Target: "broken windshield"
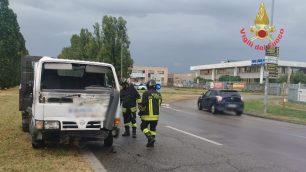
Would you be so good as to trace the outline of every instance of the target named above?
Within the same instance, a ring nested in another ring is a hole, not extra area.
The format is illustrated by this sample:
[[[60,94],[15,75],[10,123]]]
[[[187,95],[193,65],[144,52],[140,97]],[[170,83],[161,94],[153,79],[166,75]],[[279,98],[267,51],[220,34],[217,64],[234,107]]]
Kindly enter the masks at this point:
[[[44,63],[42,72],[41,83],[41,89],[47,89],[82,90],[108,88],[112,88],[114,83],[114,77],[111,68],[106,66],[91,65],[71,63]]]

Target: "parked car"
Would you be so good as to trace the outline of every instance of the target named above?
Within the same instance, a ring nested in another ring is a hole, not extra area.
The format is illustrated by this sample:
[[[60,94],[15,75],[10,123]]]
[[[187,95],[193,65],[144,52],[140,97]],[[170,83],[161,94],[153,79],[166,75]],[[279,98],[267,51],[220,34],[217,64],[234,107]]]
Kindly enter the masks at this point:
[[[138,86],[142,83],[135,82],[137,83],[132,83],[135,89],[138,89]]]
[[[237,90],[233,90],[213,89],[209,89],[208,91],[204,93],[199,97],[197,103],[199,111],[200,110],[205,109],[211,112],[211,113],[215,114],[227,111],[232,111],[236,113],[236,115],[242,115],[242,114],[244,110],[244,103],[242,98],[240,94]]]
[[[147,90],[147,86],[145,84],[141,84],[137,86],[137,89],[140,90]]]

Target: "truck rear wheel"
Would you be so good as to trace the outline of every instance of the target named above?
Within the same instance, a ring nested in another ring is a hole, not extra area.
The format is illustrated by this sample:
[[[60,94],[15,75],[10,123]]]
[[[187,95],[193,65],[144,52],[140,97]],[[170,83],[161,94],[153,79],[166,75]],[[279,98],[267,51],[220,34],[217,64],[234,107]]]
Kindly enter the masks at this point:
[[[25,132],[29,132],[29,116],[27,112],[22,112],[22,131]]]
[[[109,132],[108,136],[105,140],[104,138],[104,145],[105,147],[109,147],[113,145],[113,137],[112,132]]]

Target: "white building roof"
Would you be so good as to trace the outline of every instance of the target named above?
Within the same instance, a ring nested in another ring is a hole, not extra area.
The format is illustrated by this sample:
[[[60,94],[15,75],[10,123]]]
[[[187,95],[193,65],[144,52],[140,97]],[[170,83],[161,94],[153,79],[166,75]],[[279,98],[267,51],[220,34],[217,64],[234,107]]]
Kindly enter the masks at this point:
[[[214,64],[203,65],[193,66],[190,67],[190,70],[194,71],[197,70],[214,69],[223,68],[231,68],[238,67],[251,66],[251,60],[247,60],[245,61],[229,62]],[[278,60],[278,64],[279,66],[292,67],[297,67],[306,68],[306,62],[287,61],[282,60]]]

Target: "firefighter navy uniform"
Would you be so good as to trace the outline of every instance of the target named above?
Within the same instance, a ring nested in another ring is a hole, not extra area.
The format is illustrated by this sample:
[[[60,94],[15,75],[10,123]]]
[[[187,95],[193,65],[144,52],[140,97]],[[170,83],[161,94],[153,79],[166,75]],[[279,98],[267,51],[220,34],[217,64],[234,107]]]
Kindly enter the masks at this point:
[[[155,90],[155,86],[156,84],[154,80],[150,80],[147,84],[147,86],[148,90],[143,93],[142,97],[142,101],[140,105],[139,106],[140,111],[139,114],[142,121],[141,126],[140,126],[143,133],[144,133],[148,140],[147,147],[154,147],[154,145],[156,134],[156,129],[159,118],[160,108],[160,106],[162,102],[162,97],[160,93]]]
[[[123,116],[124,121],[125,131],[122,135],[123,136],[130,136],[130,127],[132,127],[132,132],[133,138],[136,138],[136,130],[137,126],[136,119],[137,103],[140,103],[141,101],[140,96],[138,92],[134,87],[131,83],[131,86],[128,82],[124,81],[126,82],[121,83],[122,87],[120,94],[121,104]]]

